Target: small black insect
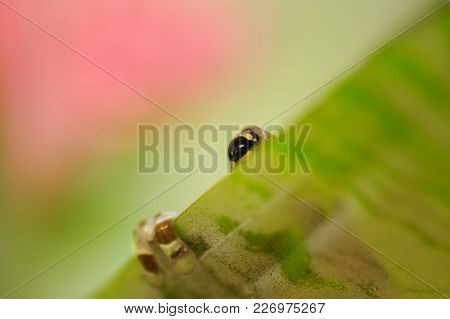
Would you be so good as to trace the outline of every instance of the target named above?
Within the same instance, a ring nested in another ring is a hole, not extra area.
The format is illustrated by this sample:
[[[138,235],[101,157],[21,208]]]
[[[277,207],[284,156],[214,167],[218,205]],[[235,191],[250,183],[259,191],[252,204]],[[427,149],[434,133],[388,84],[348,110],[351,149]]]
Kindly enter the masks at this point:
[[[229,144],[227,154],[232,166],[236,163],[243,157],[257,144],[262,140],[268,139],[269,133],[258,127],[247,127],[242,130],[237,136],[233,138]]]

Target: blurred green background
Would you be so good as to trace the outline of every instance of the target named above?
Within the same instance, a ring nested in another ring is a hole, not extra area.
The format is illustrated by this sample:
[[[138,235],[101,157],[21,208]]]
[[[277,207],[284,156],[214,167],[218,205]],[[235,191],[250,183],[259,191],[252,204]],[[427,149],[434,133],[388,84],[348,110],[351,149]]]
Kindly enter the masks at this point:
[[[106,1],[92,4],[87,1],[78,3],[42,1],[38,4],[11,0],[10,5],[144,94],[184,121],[198,127],[202,124],[262,124],[324,83],[444,2],[428,0],[364,1],[219,1],[207,5],[195,1],[184,4],[131,1],[123,1],[109,7]],[[0,4],[0,177],[0,294],[5,295],[183,177],[178,174],[137,174],[137,124],[142,123],[177,123],[173,119],[41,31],[5,6]],[[139,219],[162,210],[182,211],[226,174],[227,165],[225,152],[228,141],[222,136],[220,142],[213,145],[221,157],[219,169],[213,174],[195,173],[184,181],[11,295],[15,298],[39,297],[44,298],[87,297],[110,279],[132,254],[132,230]],[[276,120],[287,124],[323,93],[322,91]]]

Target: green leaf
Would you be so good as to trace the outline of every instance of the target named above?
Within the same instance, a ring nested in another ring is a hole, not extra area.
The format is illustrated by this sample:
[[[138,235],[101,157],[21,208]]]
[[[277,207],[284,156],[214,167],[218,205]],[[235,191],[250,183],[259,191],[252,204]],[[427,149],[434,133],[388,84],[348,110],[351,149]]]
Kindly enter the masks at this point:
[[[180,236],[197,255],[199,264],[193,274],[178,277],[166,264],[167,280],[162,289],[151,288],[145,281],[135,260],[131,261],[122,272],[99,296],[144,298],[161,297],[348,298],[396,298],[447,297],[450,293],[450,108],[450,11],[449,6],[379,53],[337,87],[309,113],[296,121],[297,129],[308,123],[312,129],[302,151],[313,172],[304,175],[298,165],[293,173],[286,168],[274,175],[265,167],[277,157],[284,156],[286,164],[296,160],[297,153],[280,141],[293,141],[288,131],[259,146],[250,156],[246,156],[233,172],[199,199],[176,219],[175,226]],[[254,174],[243,171],[243,164],[261,167],[260,173]]]

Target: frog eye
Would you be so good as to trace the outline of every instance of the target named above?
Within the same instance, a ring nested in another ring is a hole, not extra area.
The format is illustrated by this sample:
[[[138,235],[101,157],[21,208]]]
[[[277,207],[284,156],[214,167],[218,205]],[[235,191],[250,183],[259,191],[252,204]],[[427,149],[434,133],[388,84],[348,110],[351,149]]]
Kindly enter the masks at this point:
[[[262,129],[258,127],[247,127],[242,130],[237,136],[233,138],[229,144],[228,149],[228,158],[232,165],[232,166],[236,163],[250,151],[257,144],[262,140],[267,140],[269,137],[269,133]]]
[[[163,245],[167,245],[172,243],[177,240],[177,236],[173,228],[172,223],[172,219],[167,219],[160,222],[154,226],[154,238],[156,242]]]
[[[153,217],[147,218],[139,223],[135,231],[135,237],[136,255],[150,283],[155,286],[160,287],[164,282],[164,275],[162,267],[159,265],[157,255],[155,250],[160,249],[171,262],[172,270],[177,274],[189,274],[194,270],[196,263],[196,256],[184,243],[178,236],[173,226],[173,221],[178,214],[174,212],[162,212]]]
[[[136,254],[138,259],[150,284],[156,287],[161,287],[164,282],[164,275],[159,265],[153,252],[149,252],[145,253]]]

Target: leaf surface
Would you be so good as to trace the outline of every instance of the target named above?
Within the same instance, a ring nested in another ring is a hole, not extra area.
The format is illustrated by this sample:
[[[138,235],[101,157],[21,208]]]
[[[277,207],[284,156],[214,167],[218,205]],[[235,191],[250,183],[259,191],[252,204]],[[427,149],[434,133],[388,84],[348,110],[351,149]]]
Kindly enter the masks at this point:
[[[331,91],[326,98],[294,123],[299,128],[308,123],[312,128],[302,151],[312,171],[305,175],[298,164],[294,171],[289,171],[287,163],[298,163],[297,153],[291,147],[295,142],[287,131],[260,146],[230,174],[198,200],[175,220],[175,226],[180,236],[197,255],[199,260],[197,268],[191,275],[178,276],[167,270],[168,280],[162,289],[150,288],[143,279],[136,261],[131,261],[119,276],[98,296],[140,298],[163,297],[203,298],[210,297],[283,298],[420,298],[448,297],[450,293],[450,117],[450,10],[448,6],[396,42],[381,51]],[[284,158],[283,170],[275,174],[266,167],[278,157]],[[258,175],[243,171],[243,164],[262,167]]]

